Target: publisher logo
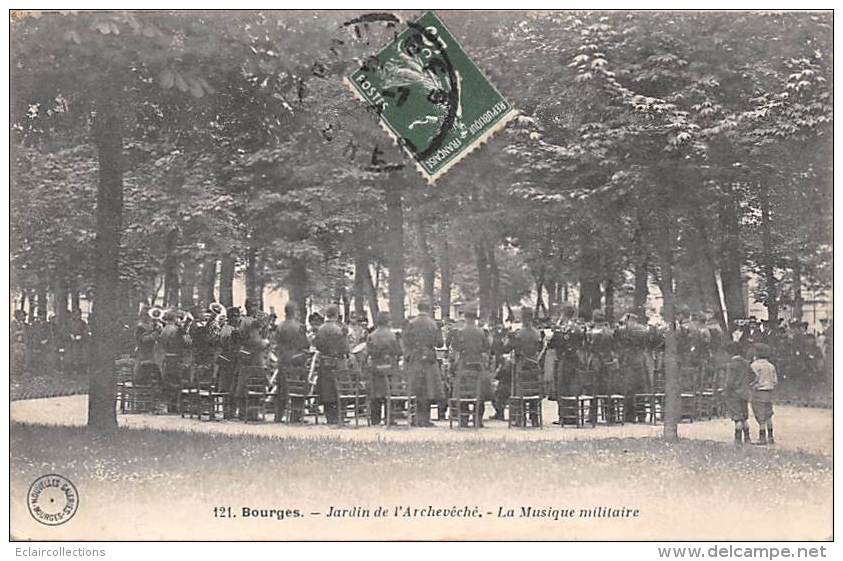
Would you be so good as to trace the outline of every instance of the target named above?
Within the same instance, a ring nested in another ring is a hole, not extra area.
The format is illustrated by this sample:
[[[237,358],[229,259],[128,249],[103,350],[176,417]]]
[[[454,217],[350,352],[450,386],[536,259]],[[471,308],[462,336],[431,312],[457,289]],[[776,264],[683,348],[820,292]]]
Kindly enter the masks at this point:
[[[65,523],[75,515],[79,505],[78,493],[74,485],[65,477],[55,474],[51,474],[40,477],[34,481],[29,489],[27,502],[30,514],[34,519],[43,524],[54,526]]]

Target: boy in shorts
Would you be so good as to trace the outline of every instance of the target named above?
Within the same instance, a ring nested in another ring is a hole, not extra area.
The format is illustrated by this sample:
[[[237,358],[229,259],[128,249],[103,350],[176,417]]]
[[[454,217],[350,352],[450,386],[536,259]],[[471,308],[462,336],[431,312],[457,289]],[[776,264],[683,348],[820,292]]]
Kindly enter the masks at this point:
[[[777,383],[777,374],[775,366],[769,360],[772,351],[767,344],[756,344],[754,354],[755,360],[750,364],[755,377],[752,387],[753,391],[751,402],[753,413],[759,425],[759,445],[774,444],[773,427],[772,421],[773,411],[772,397]]]
[[[748,420],[748,403],[752,395],[752,389],[751,385],[754,381],[755,376],[750,366],[750,361],[743,357],[740,352],[740,346],[733,342],[727,345],[726,349],[730,357],[726,364],[725,375],[723,382],[723,395],[725,407],[734,424],[734,438],[737,445],[750,443],[750,434]]]

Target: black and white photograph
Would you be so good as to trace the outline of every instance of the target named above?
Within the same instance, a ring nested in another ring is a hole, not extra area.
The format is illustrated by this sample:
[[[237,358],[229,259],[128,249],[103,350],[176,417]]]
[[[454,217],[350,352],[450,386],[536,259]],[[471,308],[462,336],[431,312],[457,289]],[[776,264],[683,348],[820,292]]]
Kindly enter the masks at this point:
[[[536,10],[407,9],[185,9],[9,10],[9,541],[47,542],[388,541],[677,542],[833,542],[833,11],[824,10]],[[824,557],[818,556],[794,543],[790,557]],[[753,557],[732,551],[708,557]]]

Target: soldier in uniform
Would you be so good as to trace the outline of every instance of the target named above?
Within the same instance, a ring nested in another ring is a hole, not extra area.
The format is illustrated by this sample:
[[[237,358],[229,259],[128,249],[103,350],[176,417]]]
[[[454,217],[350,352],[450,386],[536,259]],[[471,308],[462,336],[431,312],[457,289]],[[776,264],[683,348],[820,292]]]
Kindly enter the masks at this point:
[[[338,423],[338,411],[335,381],[335,373],[337,369],[342,368],[349,351],[348,340],[342,328],[338,322],[339,313],[336,305],[329,305],[325,312],[325,321],[316,332],[313,343],[319,353],[319,372],[317,380],[317,391],[319,403],[324,405],[328,423]]]
[[[216,362],[219,343],[219,337],[214,327],[213,322],[214,313],[209,309],[205,309],[202,314],[202,320],[200,324],[194,326],[191,331],[193,340],[194,360],[197,380],[207,383],[212,381],[215,378],[214,373]]]
[[[530,376],[542,377],[538,359],[539,355],[542,349],[542,338],[540,333],[533,325],[533,311],[524,306],[521,311],[521,328],[509,340],[505,348],[505,352],[514,352],[515,377]],[[525,411],[534,426],[538,424],[538,411]]]
[[[304,326],[296,318],[296,304],[289,301],[284,307],[285,319],[276,329],[276,350],[278,357],[278,373],[276,377],[276,395],[275,422],[281,422],[285,411],[287,399],[287,379],[294,379],[303,380],[306,376],[307,352],[310,346]],[[290,417],[289,422],[300,422],[301,418]]]
[[[405,359],[412,389],[417,397],[417,414],[416,425],[422,427],[434,426],[430,421],[430,402],[445,399],[443,384],[440,375],[436,352],[436,348],[443,346],[444,342],[441,332],[434,320],[430,316],[431,305],[425,300],[421,300],[418,305],[418,315],[409,322],[403,336],[405,349]]]
[[[266,365],[266,358],[265,354],[268,347],[268,342],[262,335],[263,321],[254,315],[248,315],[240,319],[240,324],[238,329],[240,346],[237,363],[237,380],[235,392],[236,401],[238,405],[238,415],[242,420],[246,420],[246,400],[250,377],[259,375],[256,372],[262,372]],[[255,308],[249,307],[249,311],[255,315]]]
[[[156,320],[151,317],[147,311],[142,311],[135,330],[136,350],[133,377],[133,383],[140,386],[160,383],[161,373],[155,358],[155,349],[160,333],[160,328]]]
[[[190,349],[192,341],[184,326],[178,324],[176,311],[168,310],[163,317],[164,325],[159,337],[159,342],[164,354],[162,366],[162,375],[165,394],[169,407],[173,407],[177,403],[180,390],[183,383],[189,379],[189,369],[185,369],[185,360]]]
[[[507,401],[510,396],[511,386],[511,366],[505,358],[505,348],[509,335],[502,323],[498,321],[492,334],[490,348],[490,352],[492,356],[492,369],[495,374],[494,377],[498,382],[495,392],[495,396],[493,404],[495,411],[494,419],[499,420],[504,420],[504,414]]]
[[[581,393],[582,356],[585,334],[585,326],[576,318],[576,307],[566,302],[562,308],[559,323],[548,341],[548,348],[555,351],[556,363],[550,397],[558,402],[560,422],[563,414],[563,407],[559,396],[577,396]]]
[[[376,317],[376,329],[368,335],[366,348],[368,357],[367,366],[369,377],[370,411],[372,425],[380,424],[387,391],[387,376],[398,374],[398,361],[401,355],[401,347],[390,326],[390,313],[381,310]]]
[[[605,321],[605,312],[601,309],[595,309],[592,313],[592,323],[587,327],[585,344],[586,350],[584,364],[588,378],[583,382],[587,392],[594,396],[590,410],[591,423],[595,423],[597,419],[597,395],[605,395],[616,389],[618,364],[615,352],[615,330]]]
[[[693,313],[689,322],[685,318],[680,324],[677,333],[677,355],[679,366],[681,390],[685,392],[695,392],[702,386],[702,376],[708,362],[710,341],[710,334],[705,326],[702,316],[697,313]]]
[[[627,313],[624,324],[616,333],[619,348],[620,360],[625,399],[624,414],[626,422],[638,421],[643,422],[643,417],[636,420],[634,406],[635,394],[647,392],[653,386],[648,373],[646,358],[646,352],[648,340],[648,329],[638,321],[638,316],[634,313]]]
[[[239,307],[232,306],[226,309],[226,324],[221,327],[219,334],[219,352],[217,356],[217,390],[229,394],[225,407],[224,415],[227,419],[233,415],[233,396],[236,388],[237,372],[237,365],[241,343],[239,329],[241,319]]]
[[[455,354],[455,372],[457,377],[466,372],[471,371],[479,371],[478,426],[483,427],[482,421],[485,408],[485,401],[495,399],[492,389],[491,378],[487,368],[490,345],[486,333],[476,325],[478,313],[476,307],[470,306],[465,311],[465,326],[454,339],[452,348]]]

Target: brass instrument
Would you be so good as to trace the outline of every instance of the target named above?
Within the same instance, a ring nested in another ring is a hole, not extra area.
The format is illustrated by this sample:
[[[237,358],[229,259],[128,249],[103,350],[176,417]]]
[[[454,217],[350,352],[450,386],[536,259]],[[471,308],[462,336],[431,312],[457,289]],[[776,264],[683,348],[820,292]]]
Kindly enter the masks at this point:
[[[159,322],[163,320],[164,310],[157,306],[156,306],[149,309],[147,313],[150,318],[154,320]]]
[[[318,372],[317,368],[318,360],[320,355],[320,351],[315,350],[312,356],[307,379],[309,387],[309,394],[314,394],[316,389],[318,378]]]

